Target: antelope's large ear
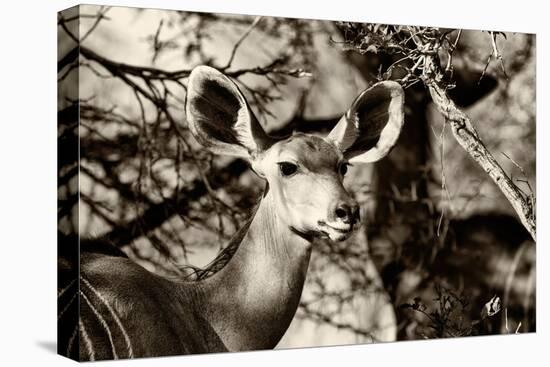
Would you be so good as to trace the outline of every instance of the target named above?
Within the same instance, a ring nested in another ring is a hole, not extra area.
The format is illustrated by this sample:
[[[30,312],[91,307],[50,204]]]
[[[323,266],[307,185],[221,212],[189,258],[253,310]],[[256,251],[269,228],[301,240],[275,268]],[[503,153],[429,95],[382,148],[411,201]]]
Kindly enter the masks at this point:
[[[249,107],[243,95],[235,83],[216,69],[206,66],[198,66],[191,71],[188,86],[186,105],[186,115],[190,130],[199,143],[215,153],[249,158],[270,146],[272,142],[261,126]]]
[[[398,139],[404,121],[404,91],[398,83],[393,81],[384,81],[376,84],[362,92],[354,101],[349,109],[329,134],[326,139],[336,145],[350,162],[368,163],[376,161],[387,155]]]

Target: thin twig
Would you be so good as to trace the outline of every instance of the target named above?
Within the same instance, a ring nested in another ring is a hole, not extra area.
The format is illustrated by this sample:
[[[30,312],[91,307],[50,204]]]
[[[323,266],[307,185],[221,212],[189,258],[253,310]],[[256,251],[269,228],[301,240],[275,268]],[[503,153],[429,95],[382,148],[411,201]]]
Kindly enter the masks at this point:
[[[80,43],[83,43],[93,31],[94,31],[101,21],[101,20],[106,19],[105,15],[110,9],[110,7],[106,7],[102,6],[96,15],[96,19],[94,23],[88,30],[80,39]]]
[[[228,60],[225,66],[221,68],[222,71],[228,69],[231,65],[233,61],[237,51],[239,47],[242,43],[248,36],[262,18],[261,16],[257,16],[248,28],[238,40],[233,47],[232,51]]]

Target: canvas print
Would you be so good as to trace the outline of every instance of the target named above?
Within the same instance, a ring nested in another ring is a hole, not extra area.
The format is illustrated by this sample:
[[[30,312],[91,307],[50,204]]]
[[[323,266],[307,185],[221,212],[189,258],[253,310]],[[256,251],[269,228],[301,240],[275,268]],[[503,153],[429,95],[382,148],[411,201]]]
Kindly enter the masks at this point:
[[[270,17],[266,15],[223,14],[89,5],[82,5],[58,12],[58,354],[80,361],[389,342],[397,341],[536,332],[536,93],[536,37],[532,34],[453,28]]]

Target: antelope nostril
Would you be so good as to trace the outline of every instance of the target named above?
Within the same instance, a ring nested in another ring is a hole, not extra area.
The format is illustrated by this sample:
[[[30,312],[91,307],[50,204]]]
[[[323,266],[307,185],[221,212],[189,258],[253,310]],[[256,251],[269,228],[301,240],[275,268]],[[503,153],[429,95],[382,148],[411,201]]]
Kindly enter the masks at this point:
[[[353,225],[359,221],[359,207],[356,203],[352,201],[353,202],[343,202],[336,206],[333,213],[336,219],[344,223]]]
[[[344,204],[337,208],[336,207],[335,213],[336,217],[342,219],[344,219],[348,217],[350,213],[350,207]]]

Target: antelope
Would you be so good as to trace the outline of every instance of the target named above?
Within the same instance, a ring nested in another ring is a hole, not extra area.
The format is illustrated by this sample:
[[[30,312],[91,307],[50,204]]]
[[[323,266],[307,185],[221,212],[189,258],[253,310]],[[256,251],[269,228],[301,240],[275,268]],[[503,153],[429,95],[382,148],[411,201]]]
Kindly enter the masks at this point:
[[[198,66],[190,73],[186,101],[186,117],[190,131],[197,141],[212,152],[246,159],[255,173],[266,182],[264,192],[252,216],[229,242],[238,246],[231,259],[223,268],[208,278],[197,281],[167,279],[149,272],[122,254],[114,251],[89,252],[81,249],[78,296],[80,309],[77,325],[67,343],[67,355],[77,355],[80,360],[95,360],[265,349],[273,349],[287,329],[297,310],[313,246],[317,237],[340,242],[350,237],[360,222],[358,204],[343,186],[344,176],[350,164],[375,162],[385,156],[397,141],[403,122],[404,93],[399,84],[392,81],[378,82],[358,95],[349,109],[326,137],[301,133],[277,139],[267,134],[258,121],[236,83],[216,69],[206,66]]]

